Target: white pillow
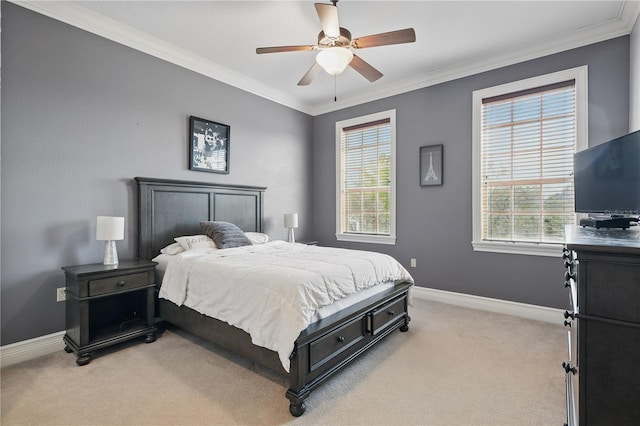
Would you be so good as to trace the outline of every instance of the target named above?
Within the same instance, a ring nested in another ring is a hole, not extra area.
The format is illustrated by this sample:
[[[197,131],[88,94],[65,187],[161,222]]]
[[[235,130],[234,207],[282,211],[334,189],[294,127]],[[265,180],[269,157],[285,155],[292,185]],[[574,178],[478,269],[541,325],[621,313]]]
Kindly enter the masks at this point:
[[[190,236],[186,236],[178,237],[174,239],[184,250],[188,250],[200,248],[216,248],[214,241],[206,235],[194,235]]]
[[[165,247],[160,250],[160,253],[168,255],[175,255],[184,251],[186,250],[177,242],[169,245]]]
[[[271,239],[267,234],[255,232],[245,232],[245,234],[252,244],[261,244],[266,243],[271,241]]]

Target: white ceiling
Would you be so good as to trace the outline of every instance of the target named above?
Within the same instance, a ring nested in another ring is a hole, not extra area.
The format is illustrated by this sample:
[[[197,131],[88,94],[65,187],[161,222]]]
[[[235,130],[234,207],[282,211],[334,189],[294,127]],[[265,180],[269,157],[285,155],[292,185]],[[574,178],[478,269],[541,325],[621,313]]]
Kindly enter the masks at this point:
[[[315,115],[449,80],[630,33],[640,11],[640,1],[373,1],[343,0],[338,2],[340,25],[350,30],[354,38],[413,26],[416,33],[416,43],[361,49],[356,53],[385,75],[373,84],[350,68],[335,79],[324,72],[309,86],[301,87],[296,84],[314,62],[316,52],[294,52],[256,55],[255,47],[315,44],[321,27],[312,1],[14,1],[22,6],[182,66],[309,114]]]

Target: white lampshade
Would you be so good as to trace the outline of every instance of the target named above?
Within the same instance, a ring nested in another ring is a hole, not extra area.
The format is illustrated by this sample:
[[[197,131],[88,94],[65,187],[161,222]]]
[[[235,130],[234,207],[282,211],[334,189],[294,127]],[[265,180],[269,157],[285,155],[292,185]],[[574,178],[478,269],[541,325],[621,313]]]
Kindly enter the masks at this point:
[[[349,49],[342,47],[333,47],[324,49],[319,52],[316,58],[316,62],[328,73],[332,75],[337,75],[342,73],[349,64],[353,58],[353,54]]]
[[[284,216],[284,227],[287,228],[297,228],[298,226],[298,214],[296,213],[286,213]]]
[[[103,264],[106,265],[116,265],[119,263],[115,241],[116,240],[124,240],[124,217],[97,216],[96,237],[97,240],[106,241]]]
[[[124,217],[98,216],[97,218],[96,235],[96,239],[103,241],[124,240]]]

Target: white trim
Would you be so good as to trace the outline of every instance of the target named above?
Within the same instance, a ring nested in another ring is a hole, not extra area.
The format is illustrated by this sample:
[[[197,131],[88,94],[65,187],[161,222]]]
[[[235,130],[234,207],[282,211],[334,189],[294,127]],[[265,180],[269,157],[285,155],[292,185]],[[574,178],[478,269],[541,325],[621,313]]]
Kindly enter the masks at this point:
[[[340,241],[387,244],[395,245],[396,239],[396,171],[396,110],[393,109],[341,121],[337,121],[335,127],[336,175],[336,238]],[[391,204],[390,219],[390,235],[353,234],[343,233],[341,227],[341,147],[342,131],[346,127],[377,121],[388,118],[391,130],[391,145],[390,200]]]
[[[10,0],[15,4],[105,38],[211,78],[264,98],[305,113],[310,114],[311,108],[290,94],[277,90],[261,82],[254,80],[186,50],[180,48],[136,29],[92,11],[70,1],[28,1]]]
[[[0,365],[2,368],[36,358],[42,356],[51,354],[64,349],[64,343],[62,339],[65,333],[63,330],[55,333],[23,341],[18,342],[0,347]]]
[[[436,70],[396,83],[373,87],[365,93],[335,102],[329,101],[316,105],[304,103],[287,93],[276,90],[267,85],[241,76],[226,68],[110,19],[71,2],[57,1],[9,0],[20,6],[159,58],[259,96],[314,116],[338,110],[476,74],[599,42],[630,34],[640,13],[640,1],[623,1],[616,19],[611,19],[600,24],[591,26],[559,38],[542,41],[534,45],[501,55],[492,55],[483,62],[461,63],[447,69]]]
[[[362,234],[346,234],[336,233],[336,239],[339,241],[357,242],[364,243],[375,243],[380,244],[395,245],[396,240],[395,236],[378,235]]]
[[[477,296],[434,289],[422,287],[412,286],[411,291],[413,297],[438,302],[469,308],[509,315],[561,325],[562,325],[564,320],[564,310],[535,305]]]
[[[474,309],[509,315],[562,325],[564,310],[483,297],[434,289],[416,286],[412,286],[411,291],[412,297]],[[63,331],[31,339],[0,347],[0,364],[2,368],[16,364],[64,350],[64,343],[62,338],[66,332]]]
[[[491,87],[474,91],[472,99],[472,223],[472,245],[475,251],[538,255],[555,257],[559,255],[561,244],[540,244],[486,241],[482,239],[481,184],[482,180],[481,171],[481,111],[482,99],[542,86],[568,80],[575,79],[576,104],[576,150],[580,151],[588,147],[588,65],[582,66],[544,75]]]
[[[561,243],[555,244],[529,243],[519,242],[519,243],[500,241],[473,241],[472,244],[474,251],[490,252],[527,255],[543,256],[556,257],[560,258],[562,253],[562,247]]]

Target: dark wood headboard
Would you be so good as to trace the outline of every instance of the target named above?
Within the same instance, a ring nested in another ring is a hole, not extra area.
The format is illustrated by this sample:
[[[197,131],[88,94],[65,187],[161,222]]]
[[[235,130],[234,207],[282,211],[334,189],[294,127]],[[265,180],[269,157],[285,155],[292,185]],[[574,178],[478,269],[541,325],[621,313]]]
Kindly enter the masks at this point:
[[[158,255],[160,249],[173,242],[175,237],[186,235],[202,234],[199,222],[215,220],[234,223],[244,231],[262,232],[263,220],[263,199],[265,187],[233,185],[223,185],[201,182],[135,177],[138,187],[139,204],[138,225],[139,232],[138,257],[142,259],[150,259]]]

